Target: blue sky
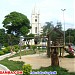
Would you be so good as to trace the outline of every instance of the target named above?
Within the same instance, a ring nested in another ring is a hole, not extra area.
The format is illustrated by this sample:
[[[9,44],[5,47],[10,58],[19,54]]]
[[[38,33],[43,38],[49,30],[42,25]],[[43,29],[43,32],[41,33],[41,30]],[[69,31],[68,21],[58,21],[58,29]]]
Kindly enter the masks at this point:
[[[75,7],[74,9],[75,5],[75,0],[0,0],[0,28],[3,28],[2,21],[4,20],[4,16],[8,14],[13,11],[16,11],[24,14],[29,18],[27,19],[31,20],[31,15],[32,11],[36,5],[36,9],[40,11],[40,22],[43,26],[44,24],[44,23],[48,21],[48,22],[53,21],[53,22],[56,26],[57,21],[61,21],[63,25],[63,11],[62,13],[61,9],[66,9],[64,12],[65,21],[65,25],[66,29],[69,28],[75,28],[75,22],[74,17],[75,17],[74,13]]]

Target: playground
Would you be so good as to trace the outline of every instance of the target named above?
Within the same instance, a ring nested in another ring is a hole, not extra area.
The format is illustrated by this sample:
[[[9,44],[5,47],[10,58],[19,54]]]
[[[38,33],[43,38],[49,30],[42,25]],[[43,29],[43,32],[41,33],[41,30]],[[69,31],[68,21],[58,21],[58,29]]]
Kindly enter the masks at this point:
[[[18,61],[22,61],[26,63],[24,64],[30,64],[32,67],[32,69],[39,69],[41,67],[55,66],[59,66],[65,68],[70,72],[75,72],[75,67],[74,69],[75,65],[75,60],[74,62],[75,58],[67,58],[63,56],[65,56],[69,54],[69,55],[73,55],[73,54],[69,52],[68,53],[64,50],[66,49],[68,49],[64,47],[64,41],[63,36],[64,36],[62,32],[60,31],[55,27],[51,32],[47,33],[47,37],[46,35],[47,41],[47,48],[46,52],[42,53],[38,53],[37,55],[37,53],[32,55],[25,55],[20,58],[22,59],[19,59],[19,56],[11,58],[8,60]],[[59,34],[57,36],[55,39],[56,40],[52,39],[52,34],[54,31]],[[51,40],[53,43],[52,45],[50,42]]]
[[[51,58],[48,58],[46,54],[47,53],[44,53],[40,54],[26,55],[22,56],[22,58],[20,60],[19,57],[20,56],[11,58],[8,60],[18,61],[22,61],[26,63],[26,64],[30,64],[31,65],[33,69],[39,69],[41,67],[46,67],[50,66],[51,62]],[[64,58],[66,57],[63,58],[59,57],[59,61],[60,65],[59,63],[60,67],[66,68],[69,72],[75,72],[75,58]],[[65,55],[69,54],[67,53],[63,54]]]

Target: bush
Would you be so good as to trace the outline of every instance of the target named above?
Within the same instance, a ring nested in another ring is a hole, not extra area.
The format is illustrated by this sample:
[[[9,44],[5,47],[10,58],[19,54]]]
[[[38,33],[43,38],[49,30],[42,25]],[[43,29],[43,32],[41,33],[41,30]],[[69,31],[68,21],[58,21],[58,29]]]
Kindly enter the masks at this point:
[[[0,55],[3,55],[5,53],[2,51],[0,51]]]
[[[4,53],[9,53],[9,50],[6,48],[2,50]]]
[[[31,47],[34,51],[37,47],[36,45],[32,45]]]
[[[11,47],[9,46],[5,48],[8,50],[9,53],[11,49]]]
[[[26,47],[26,45],[22,46],[22,49],[25,49]]]
[[[19,45],[14,45],[15,50],[16,49],[19,49]]]
[[[30,64],[25,64],[27,65],[23,65],[23,75],[30,75],[30,73],[32,70],[32,68]]]
[[[19,50],[20,49],[17,49],[13,50],[17,53]]]
[[[7,47],[8,45],[8,43],[4,43],[4,46]]]

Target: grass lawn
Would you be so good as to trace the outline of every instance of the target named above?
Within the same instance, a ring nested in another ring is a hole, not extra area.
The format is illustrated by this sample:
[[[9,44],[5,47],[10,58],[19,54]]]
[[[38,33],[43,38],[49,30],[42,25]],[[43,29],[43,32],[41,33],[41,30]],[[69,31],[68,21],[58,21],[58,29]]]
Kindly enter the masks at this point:
[[[46,72],[44,71],[48,72],[53,71],[51,72],[56,71],[57,71],[57,74],[49,74],[52,75],[75,75],[75,72],[67,72],[69,71],[64,68],[56,66],[57,67],[53,66],[54,67],[50,66],[48,67],[41,67],[40,69],[32,70],[36,72],[39,71]],[[49,75],[47,74],[36,74],[37,75]],[[34,74],[34,75],[35,75],[35,74]]]
[[[35,51],[33,50],[27,50],[25,51],[21,51],[21,56],[26,55],[35,54]],[[20,53],[16,53],[16,54],[10,57],[11,59],[13,57],[20,56]]]
[[[0,64],[2,64],[9,68],[9,69],[13,71],[16,70],[22,70],[22,65],[23,67],[24,62],[20,61],[22,62],[18,61],[14,61],[10,60],[7,59],[14,57],[19,56],[19,53],[16,53],[16,54],[10,57],[8,57],[2,60],[0,60]],[[32,54],[36,53],[32,50],[29,50],[25,52],[23,50],[21,53],[22,57],[24,55]]]
[[[9,68],[11,71],[20,70],[22,70],[22,65],[25,63],[21,61],[20,63],[20,61],[16,61],[8,60],[8,58],[4,58],[6,59],[0,61],[0,64],[2,64]]]

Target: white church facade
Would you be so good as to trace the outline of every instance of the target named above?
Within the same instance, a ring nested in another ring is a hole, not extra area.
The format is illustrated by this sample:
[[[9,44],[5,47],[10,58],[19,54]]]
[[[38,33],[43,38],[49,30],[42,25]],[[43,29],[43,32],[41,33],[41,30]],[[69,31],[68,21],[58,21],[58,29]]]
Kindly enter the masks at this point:
[[[41,33],[42,27],[41,26],[40,19],[40,15],[39,11],[36,11],[35,8],[32,12],[31,17],[31,27],[32,27],[30,31],[30,32],[36,36],[36,35],[40,35]]]
[[[39,11],[36,11],[34,7],[34,10],[32,11],[31,18],[31,26],[30,33],[34,34],[34,36],[39,36],[41,34],[42,28],[40,21],[40,15]],[[29,44],[32,45],[36,44],[35,43],[33,38],[32,40],[30,40]]]

